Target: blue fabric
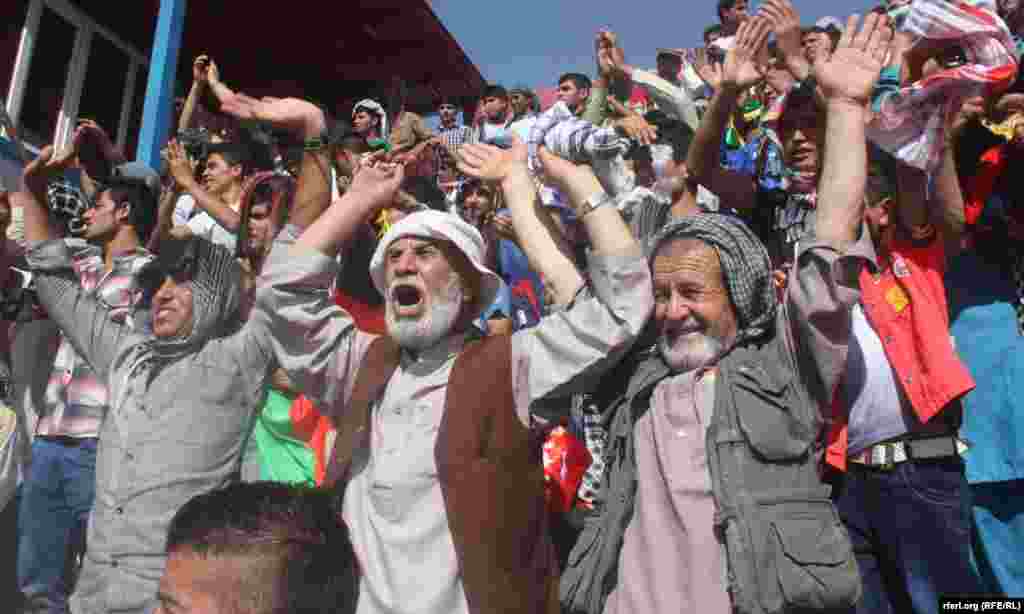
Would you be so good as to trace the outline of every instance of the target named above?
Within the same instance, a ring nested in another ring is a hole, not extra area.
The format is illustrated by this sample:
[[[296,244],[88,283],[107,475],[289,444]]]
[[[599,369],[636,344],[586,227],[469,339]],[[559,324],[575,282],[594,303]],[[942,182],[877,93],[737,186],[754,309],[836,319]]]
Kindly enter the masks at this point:
[[[879,78],[872,95],[872,110],[876,112],[880,111],[883,102],[887,96],[898,92],[901,86],[900,69],[900,65],[892,65],[882,69]]]
[[[737,148],[730,148],[723,139],[720,150],[722,164],[724,168],[752,176],[756,176],[758,188],[765,191],[781,190],[785,188],[786,169],[784,164],[782,151],[777,140],[772,137],[766,128],[762,128],[755,131],[752,137],[744,144]],[[760,156],[765,157],[759,174],[758,170],[758,161]]]
[[[1024,339],[1018,334],[1014,307],[1015,291],[1010,278],[972,253],[959,255],[952,263],[945,279],[951,310],[951,329],[958,352],[976,382],[976,389],[963,398],[964,413],[961,434],[970,447],[964,456],[969,483],[1000,482],[1024,478],[1024,446],[1020,445],[1024,423],[1024,398],[1020,393],[1020,383],[1024,381]]]
[[[863,596],[856,608],[857,614],[939,614],[939,595],[980,594],[981,583],[970,562],[971,535],[968,494],[960,460],[952,459],[947,461],[898,463],[891,472],[850,465],[837,496],[837,509],[850,535],[863,583]]]
[[[487,333],[488,331],[487,321],[497,315],[511,320],[512,307],[511,309],[511,294],[507,285],[503,281],[499,288],[494,301],[476,320],[475,324],[482,332]]]
[[[19,539],[17,563],[18,585],[26,600],[26,612],[68,613],[67,600],[73,587],[68,585],[68,572],[70,557],[82,553],[77,551],[84,542],[88,517],[94,498],[97,438],[82,439],[74,445],[65,445],[39,436],[32,444],[31,462],[22,486],[18,522]]]
[[[985,593],[1014,596],[1024,596],[1024,495],[1024,480],[1014,480],[1007,482],[976,484],[971,486],[973,503],[973,517],[975,531],[973,561],[982,579]]]
[[[498,260],[498,273],[508,286],[511,294],[511,314],[516,330],[536,326],[544,312],[544,295],[543,284],[538,274],[531,269],[526,255],[512,242],[501,239],[497,256]]]

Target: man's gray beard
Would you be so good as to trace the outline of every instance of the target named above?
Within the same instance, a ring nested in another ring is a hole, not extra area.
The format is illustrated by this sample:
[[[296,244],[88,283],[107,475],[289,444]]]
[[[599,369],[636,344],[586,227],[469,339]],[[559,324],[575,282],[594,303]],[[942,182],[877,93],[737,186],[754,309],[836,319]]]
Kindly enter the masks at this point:
[[[410,351],[417,352],[430,348],[449,336],[459,316],[464,296],[464,290],[459,274],[452,272],[447,285],[433,295],[429,310],[416,318],[397,318],[394,312],[394,303],[389,289],[385,307],[385,317],[388,334],[399,346]]]
[[[673,372],[684,373],[706,366],[719,356],[725,346],[724,342],[711,335],[700,332],[679,336],[674,343],[670,345],[666,335],[662,334],[658,339],[657,346],[665,362]]]

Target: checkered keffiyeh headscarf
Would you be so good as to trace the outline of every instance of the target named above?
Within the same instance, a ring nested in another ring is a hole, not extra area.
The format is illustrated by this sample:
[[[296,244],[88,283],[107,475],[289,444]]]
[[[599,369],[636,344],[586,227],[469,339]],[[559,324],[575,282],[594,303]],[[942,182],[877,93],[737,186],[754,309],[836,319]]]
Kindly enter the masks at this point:
[[[76,236],[80,235],[85,229],[84,215],[91,203],[84,193],[70,182],[64,179],[56,179],[48,183],[46,195],[48,208],[66,227],[67,232],[71,235]]]
[[[743,222],[729,215],[713,213],[703,213],[678,219],[672,222],[654,238],[651,256],[651,260],[659,247],[667,241],[677,239],[696,239],[708,244],[714,248],[720,259],[725,283],[737,312],[739,323],[738,344],[760,337],[772,329],[778,306],[777,296],[773,284],[771,263],[766,248]]]
[[[166,362],[193,353],[209,340],[230,335],[241,326],[240,308],[241,300],[241,270],[230,250],[198,237],[191,237],[183,240],[172,239],[162,242],[158,256],[140,272],[140,283],[150,292],[155,292],[167,274],[177,271],[188,271],[192,288],[193,304],[193,327],[187,335],[170,338],[151,338],[143,345],[146,351],[138,352],[141,362],[149,361]],[[141,304],[149,304],[148,299]],[[151,293],[146,298],[153,298]]]

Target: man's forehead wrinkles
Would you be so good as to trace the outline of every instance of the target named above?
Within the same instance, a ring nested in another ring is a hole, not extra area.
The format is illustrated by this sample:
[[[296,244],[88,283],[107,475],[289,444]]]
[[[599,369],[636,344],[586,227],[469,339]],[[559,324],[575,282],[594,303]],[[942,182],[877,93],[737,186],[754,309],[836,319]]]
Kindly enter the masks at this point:
[[[390,251],[397,251],[408,248],[412,248],[413,249],[425,246],[435,246],[439,244],[439,240],[420,237],[402,237],[392,242],[389,248]]]

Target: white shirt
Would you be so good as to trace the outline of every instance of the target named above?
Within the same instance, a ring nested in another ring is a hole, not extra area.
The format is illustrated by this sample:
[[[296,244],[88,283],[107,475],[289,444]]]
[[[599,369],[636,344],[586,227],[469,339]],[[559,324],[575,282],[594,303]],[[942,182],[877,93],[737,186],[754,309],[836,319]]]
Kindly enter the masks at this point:
[[[236,235],[222,226],[211,216],[207,212],[203,211],[193,217],[186,225],[191,231],[193,235],[201,237],[217,245],[221,245],[234,252],[236,244]]]
[[[179,196],[175,204],[172,218],[174,226],[178,226],[187,225],[195,213],[196,205],[195,198],[190,194],[186,193]]]

